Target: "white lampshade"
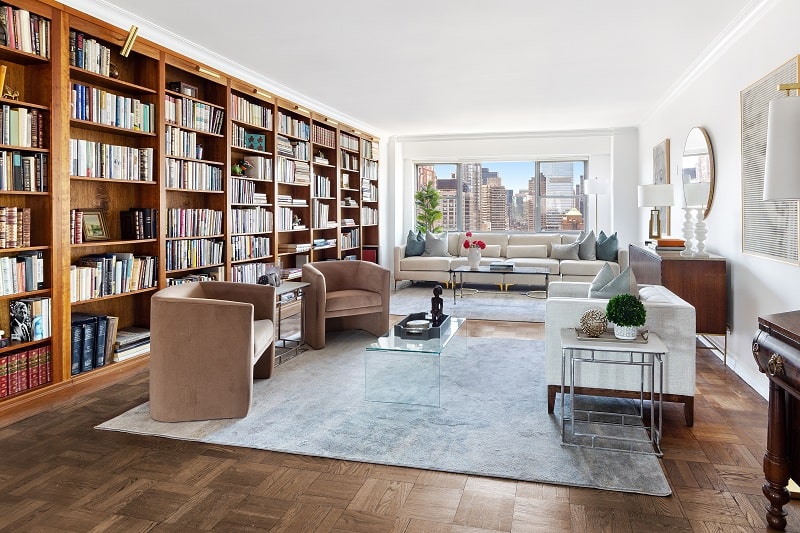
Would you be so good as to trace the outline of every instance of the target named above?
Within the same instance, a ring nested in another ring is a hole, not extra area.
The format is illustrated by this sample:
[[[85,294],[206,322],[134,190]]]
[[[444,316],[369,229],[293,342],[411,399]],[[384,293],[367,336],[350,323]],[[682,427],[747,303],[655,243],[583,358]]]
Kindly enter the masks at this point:
[[[685,205],[688,207],[697,207],[706,206],[708,202],[708,198],[710,190],[710,182],[698,182],[694,183],[686,183],[683,185],[684,189]]]
[[[638,185],[638,207],[650,207],[671,206],[675,204],[674,193],[674,188],[672,184],[648,184],[648,185]]]
[[[800,199],[800,97],[788,97],[772,100],[769,105],[766,158],[763,200],[787,200]]]
[[[598,194],[608,194],[608,181],[603,178],[594,178],[592,179],[588,179],[584,181],[584,193],[587,194],[597,195]]]

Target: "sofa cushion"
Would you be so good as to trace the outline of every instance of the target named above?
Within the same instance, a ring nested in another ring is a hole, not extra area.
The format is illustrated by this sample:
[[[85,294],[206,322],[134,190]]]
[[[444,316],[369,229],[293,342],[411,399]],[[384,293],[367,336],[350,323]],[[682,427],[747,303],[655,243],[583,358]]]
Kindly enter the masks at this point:
[[[547,245],[548,254],[549,256],[553,244],[561,244],[561,235],[556,233],[557,234],[512,234],[514,233],[508,235],[508,245],[512,246],[519,245]]]
[[[582,231],[577,240],[579,243],[579,249],[578,253],[581,260],[596,260],[596,241],[594,232],[592,229],[588,234],[584,235]]]
[[[545,257],[537,258],[519,258],[509,259],[508,262],[513,263],[517,267],[534,267],[547,268],[550,274],[554,275],[558,275],[561,262],[555,259]]]
[[[413,230],[409,230],[407,238],[405,257],[420,256],[425,252],[425,239],[421,232],[414,232]]]
[[[579,243],[576,241],[570,244],[553,244],[552,246],[551,257],[555,259],[564,260],[566,259],[579,260]]]
[[[561,275],[572,278],[579,277],[590,279],[595,276],[603,267],[608,262],[593,260],[595,261],[573,260],[563,260],[561,263]],[[620,270],[618,263],[608,263],[615,276],[619,274]]]
[[[347,289],[338,291],[326,292],[325,301],[326,312],[333,312],[345,310],[350,310],[362,308],[379,307],[382,305],[381,295],[375,292],[358,289]]]
[[[451,262],[451,257],[420,256],[418,257],[407,257],[400,260],[401,269],[409,271],[441,271],[445,272],[449,271]]]
[[[548,255],[548,246],[545,244],[533,244],[529,245],[508,245],[506,258],[546,258]]]
[[[608,299],[620,294],[632,294],[638,296],[639,292],[635,277],[633,271],[628,267],[617,276],[613,278],[613,272],[610,265],[606,263],[590,285],[588,296],[590,298],[597,298]],[[612,279],[608,280],[611,275]]]
[[[449,255],[448,250],[448,234],[444,233],[437,235],[427,230],[425,240],[425,249],[424,256],[445,257]]]
[[[598,260],[611,261],[618,261],[618,238],[616,232],[609,236],[607,236],[601,231],[596,243],[596,255]]]

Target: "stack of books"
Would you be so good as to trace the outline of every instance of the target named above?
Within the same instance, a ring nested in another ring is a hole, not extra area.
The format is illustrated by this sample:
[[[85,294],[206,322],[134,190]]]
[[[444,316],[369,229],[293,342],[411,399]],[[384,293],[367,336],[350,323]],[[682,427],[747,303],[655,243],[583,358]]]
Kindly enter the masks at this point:
[[[490,271],[507,272],[513,272],[514,268],[514,263],[506,261],[495,261],[490,263],[489,267]]]
[[[113,361],[116,362],[122,361],[135,356],[149,353],[150,349],[150,330],[146,328],[132,326],[132,327],[123,328],[118,330],[114,344]]]
[[[659,238],[654,241],[654,245],[650,246],[657,251],[681,251],[685,250],[685,240],[680,238],[668,237],[663,238]]]

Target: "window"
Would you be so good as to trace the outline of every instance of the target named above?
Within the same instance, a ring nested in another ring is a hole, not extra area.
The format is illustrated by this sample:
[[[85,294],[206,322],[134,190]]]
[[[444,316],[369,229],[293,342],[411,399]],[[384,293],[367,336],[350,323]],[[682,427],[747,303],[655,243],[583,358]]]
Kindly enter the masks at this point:
[[[578,231],[583,229],[586,203],[583,191],[583,182],[586,175],[586,161],[582,160],[564,161],[535,161],[416,164],[417,190],[432,182],[441,195],[442,227],[445,231],[552,232]]]

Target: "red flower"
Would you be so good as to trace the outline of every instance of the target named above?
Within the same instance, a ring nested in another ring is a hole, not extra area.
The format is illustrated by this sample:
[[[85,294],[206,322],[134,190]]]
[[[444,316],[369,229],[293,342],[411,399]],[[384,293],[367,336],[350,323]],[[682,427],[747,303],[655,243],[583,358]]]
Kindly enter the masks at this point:
[[[467,237],[472,237],[472,233],[471,231],[467,231],[465,235]]]
[[[469,240],[465,240],[463,243],[463,247],[466,249],[470,248],[470,242]]]

